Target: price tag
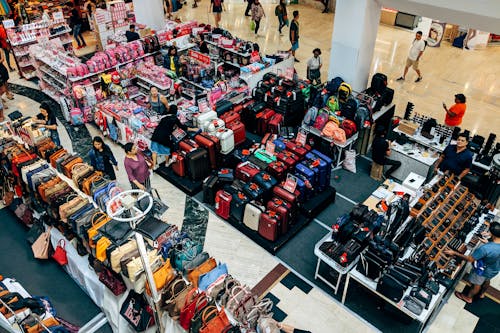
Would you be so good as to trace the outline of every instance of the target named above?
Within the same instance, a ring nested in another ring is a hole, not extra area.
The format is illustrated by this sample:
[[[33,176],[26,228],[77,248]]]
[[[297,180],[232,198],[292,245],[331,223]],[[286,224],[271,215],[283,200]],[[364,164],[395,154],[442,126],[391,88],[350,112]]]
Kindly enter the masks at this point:
[[[266,143],[266,147],[265,149],[267,153],[271,156],[274,156],[275,150],[275,144],[270,140],[269,139]]]
[[[15,23],[14,20],[10,19],[8,20],[3,20],[4,29],[5,28],[13,28],[15,27]]]
[[[283,184],[283,188],[290,192],[290,193],[294,193],[297,185],[297,178],[291,174],[288,174],[284,186]]]
[[[307,135],[305,131],[301,130],[299,130],[297,134],[296,141],[296,143],[300,144],[301,146],[305,146],[307,141]]]
[[[294,67],[289,67],[291,68],[287,68],[285,72],[285,75],[284,75],[286,79],[293,80],[294,78],[295,71]]]
[[[53,13],[53,20],[55,21],[59,21],[64,20],[64,16],[62,11],[58,11]]]
[[[204,54],[191,50],[189,50],[188,53],[189,57],[190,57],[202,63],[209,65],[210,63],[210,57]]]
[[[208,111],[210,110],[207,99],[205,98],[201,98],[203,99],[199,99],[197,103],[198,103],[198,106],[199,112],[203,113]]]

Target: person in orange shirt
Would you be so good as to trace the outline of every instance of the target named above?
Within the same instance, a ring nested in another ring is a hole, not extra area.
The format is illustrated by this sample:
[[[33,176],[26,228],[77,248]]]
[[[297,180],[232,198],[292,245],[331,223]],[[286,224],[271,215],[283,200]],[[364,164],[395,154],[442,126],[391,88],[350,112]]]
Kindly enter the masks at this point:
[[[455,104],[448,109],[445,103],[443,101],[443,107],[446,112],[445,121],[446,126],[459,126],[461,123],[466,110],[466,97],[462,94],[455,94]]]

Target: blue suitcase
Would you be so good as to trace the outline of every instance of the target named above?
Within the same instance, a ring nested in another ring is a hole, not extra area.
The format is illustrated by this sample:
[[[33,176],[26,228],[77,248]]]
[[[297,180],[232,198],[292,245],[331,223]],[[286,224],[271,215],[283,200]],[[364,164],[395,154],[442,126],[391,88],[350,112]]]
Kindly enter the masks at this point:
[[[315,193],[315,189],[310,182],[303,174],[297,173],[294,175],[297,179],[297,189],[299,190],[304,201],[306,201],[313,197]]]
[[[298,177],[297,175],[293,175],[296,177],[297,181],[296,189],[300,192],[299,196],[298,198],[299,202],[305,202],[307,197],[308,191],[310,191],[306,185],[306,184],[302,178],[303,177]]]
[[[262,197],[264,193],[264,189],[259,185],[254,182],[246,183],[243,187],[243,191],[250,200],[260,200]]]
[[[278,152],[279,152],[286,149],[286,142],[284,138],[281,137],[273,141],[274,145],[275,143],[275,151]]]
[[[320,158],[313,155],[311,159],[307,158],[303,163],[307,166],[312,170],[317,170],[318,177],[317,190],[322,192],[329,184],[330,177],[331,171],[326,162]]]
[[[296,165],[296,174],[300,174],[304,175],[306,179],[310,182],[313,188],[316,188],[318,184],[319,173],[319,169],[315,168],[314,169],[310,168],[308,164],[305,163],[307,162],[302,162]]]
[[[312,150],[311,153],[316,156],[320,158],[327,163],[328,170],[327,175],[327,184],[329,185],[330,183],[331,173],[333,166],[333,160],[328,156],[324,154],[317,150]]]
[[[257,174],[256,174],[252,180],[254,182],[260,186],[263,190],[263,200],[264,202],[268,200],[272,195],[272,189],[277,183],[277,179],[271,176],[268,172],[264,171],[262,171]]]
[[[243,221],[244,210],[246,205],[249,201],[247,195],[243,192],[237,189],[232,186],[224,186],[224,190],[232,195],[232,199],[230,205],[230,215],[235,218],[239,222]]]

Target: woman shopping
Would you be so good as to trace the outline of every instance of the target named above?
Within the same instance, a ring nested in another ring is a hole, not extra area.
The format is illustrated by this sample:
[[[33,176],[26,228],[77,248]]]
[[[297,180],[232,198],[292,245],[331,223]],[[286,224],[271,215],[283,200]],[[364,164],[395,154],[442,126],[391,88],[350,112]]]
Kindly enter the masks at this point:
[[[40,108],[40,113],[34,118],[31,120],[36,124],[38,124],[38,127],[43,128],[50,131],[50,136],[56,146],[60,146],[61,144],[57,128],[57,123],[55,115],[53,110],[51,109],[48,101],[43,101],[40,105],[39,110]]]
[[[254,32],[255,32],[255,36],[258,36],[258,32],[260,25],[261,18],[266,16],[260,0],[255,0],[251,7],[252,19],[255,23],[255,27]]]
[[[91,163],[92,167],[96,170],[101,171],[111,180],[116,180],[115,170],[118,171],[118,164],[109,146],[105,144],[102,138],[98,136],[93,138],[93,145],[92,149],[88,153]]]
[[[139,189],[144,191],[148,191],[151,189],[150,176],[150,169],[152,168],[152,164],[147,161],[142,153],[140,153],[136,145],[130,142],[125,144],[124,148],[126,155],[124,160],[124,164],[127,175],[131,185],[132,189]]]
[[[167,98],[159,93],[157,88],[153,86],[153,87],[150,88],[150,92],[149,99],[150,108],[154,111],[159,115],[163,115],[167,114],[169,108]]]

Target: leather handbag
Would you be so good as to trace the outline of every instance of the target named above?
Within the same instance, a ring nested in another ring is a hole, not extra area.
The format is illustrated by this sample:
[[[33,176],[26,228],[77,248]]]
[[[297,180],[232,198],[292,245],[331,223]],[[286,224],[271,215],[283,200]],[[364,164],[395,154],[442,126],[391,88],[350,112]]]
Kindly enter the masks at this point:
[[[184,305],[180,312],[179,318],[179,322],[180,326],[187,330],[189,329],[191,324],[191,320],[196,312],[200,309],[204,307],[208,304],[208,298],[204,292],[198,292],[197,289],[193,288],[186,297]]]
[[[199,253],[194,259],[187,263],[186,264],[184,267],[187,273],[188,272],[196,268],[202,264],[210,258],[210,255],[206,252],[201,252],[203,253]]]
[[[91,226],[88,231],[88,242],[90,247],[93,248],[95,247],[95,244],[93,240],[96,235],[98,234],[98,230],[108,222],[112,219],[106,215],[107,214],[101,212],[97,212],[92,216],[91,221]]]
[[[98,277],[101,282],[116,296],[123,294],[127,289],[127,288],[120,274],[115,273],[105,267],[103,267],[99,273]]]
[[[49,257],[50,245],[50,231],[51,227],[50,227],[44,232],[43,232],[33,244],[32,246],[32,250],[35,258],[38,259],[48,259]]]
[[[250,327],[252,328],[257,326],[258,321],[260,317],[270,314],[273,307],[273,303],[271,299],[267,298],[264,298],[256,305],[249,311],[246,317],[243,322],[244,326],[246,327]]]
[[[271,315],[262,315],[258,320],[257,325],[257,329],[259,332],[274,333],[280,333],[281,331],[279,327],[278,328],[278,323],[277,321],[273,319]]]
[[[201,264],[201,265],[190,271],[189,271],[187,275],[188,279],[194,287],[194,288],[198,288],[199,278],[202,275],[209,272],[214,269],[217,265],[217,264],[214,258],[209,258],[208,260]]]
[[[96,259],[102,262],[104,262],[107,258],[107,248],[112,244],[110,240],[106,237],[102,237],[97,240],[95,248],[95,255]]]
[[[137,256],[128,263],[127,264],[127,268],[128,276],[131,282],[135,282],[136,279],[144,270],[141,257]],[[150,265],[153,265],[156,261],[161,260],[161,255],[158,255],[156,250],[153,250],[148,252],[148,256]]]
[[[121,258],[126,254],[137,249],[137,244],[134,238],[130,240],[126,243],[114,249],[111,253],[109,260],[111,268],[114,272],[119,273],[120,273],[121,269],[120,262]]]
[[[77,187],[78,185],[78,181],[83,175],[88,174],[89,171],[93,171],[94,170],[92,166],[88,164],[84,163],[79,163],[74,165],[73,166],[71,171],[72,175],[72,179]]]
[[[239,285],[232,287],[230,294],[229,299],[227,303],[227,308],[229,312],[233,314],[234,318],[240,322],[244,320],[249,312],[250,312],[251,308],[257,304],[257,296],[252,293],[251,289],[248,286]]]
[[[176,274],[175,270],[171,267],[170,260],[167,260],[160,268],[153,273],[153,277],[154,281],[157,291],[161,290],[167,285],[175,278]],[[147,294],[151,295],[150,285],[147,280],[145,286]]]
[[[10,184],[6,178],[5,176],[4,179],[2,189],[2,196],[3,204],[6,206],[10,206],[12,203],[14,199],[14,192],[11,188]]]
[[[144,298],[144,296],[135,292],[131,289],[129,293],[123,304],[120,310],[120,315],[138,332],[143,331],[154,324],[154,319],[153,312],[150,306]]]
[[[98,232],[108,238],[115,243],[123,243],[123,241],[127,239],[131,231],[131,228],[129,224],[112,219],[99,228]]]
[[[203,325],[199,332],[202,333],[218,333],[223,331],[225,327],[226,327],[230,324],[226,314],[223,307],[218,312],[217,309],[210,311],[203,311],[202,317]],[[260,332],[267,332],[269,331],[263,330]]]
[[[205,325],[204,324],[203,317],[207,318],[207,314],[209,314],[209,318],[213,318],[217,313],[217,308],[213,302],[210,302],[205,306],[197,310],[194,315],[191,321],[189,332],[192,333],[197,332],[199,333],[201,328]]]
[[[67,254],[65,248],[65,241],[64,239],[60,239],[52,257],[59,265],[63,266],[67,264],[68,263]]]
[[[222,276],[226,276],[228,273],[227,265],[225,264],[220,264],[215,267],[215,268],[208,272],[204,274],[199,276],[199,280],[198,287],[201,290],[206,291],[210,285],[216,281]]]
[[[173,279],[165,289],[165,291],[162,295],[161,305],[164,310],[168,312],[169,316],[175,320],[178,319],[181,310],[185,302],[187,296],[189,292],[193,289],[192,285],[188,285],[185,281],[182,276],[178,275]]]

